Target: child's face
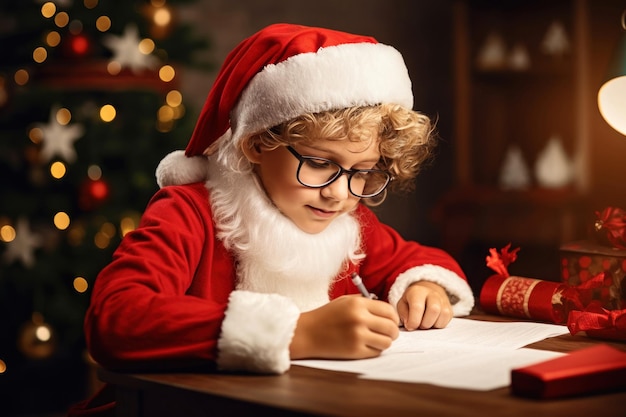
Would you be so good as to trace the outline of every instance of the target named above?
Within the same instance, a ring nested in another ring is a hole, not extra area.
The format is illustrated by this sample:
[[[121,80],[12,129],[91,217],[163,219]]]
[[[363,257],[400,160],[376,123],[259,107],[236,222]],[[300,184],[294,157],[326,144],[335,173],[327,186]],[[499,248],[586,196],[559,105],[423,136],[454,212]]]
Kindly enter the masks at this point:
[[[337,180],[322,188],[309,188],[301,184],[296,177],[299,161],[286,147],[281,146],[276,149],[261,148],[256,152],[257,173],[268,195],[279,210],[305,232],[313,234],[321,232],[337,217],[354,209],[361,199],[350,193],[348,186],[348,175],[341,175]],[[301,155],[325,158],[335,162],[345,169],[372,169],[380,158],[377,141],[364,142],[334,141],[320,139],[311,144],[299,144],[291,146]]]

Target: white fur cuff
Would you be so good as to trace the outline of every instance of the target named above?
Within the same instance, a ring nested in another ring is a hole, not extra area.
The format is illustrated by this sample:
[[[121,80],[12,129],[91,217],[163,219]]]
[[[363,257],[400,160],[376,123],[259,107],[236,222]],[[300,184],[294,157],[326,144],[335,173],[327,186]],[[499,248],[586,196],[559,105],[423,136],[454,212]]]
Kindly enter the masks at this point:
[[[452,271],[436,265],[428,264],[421,266],[412,268],[399,275],[389,292],[388,299],[391,305],[396,308],[398,302],[408,287],[412,284],[419,281],[428,281],[436,283],[442,286],[447,292],[452,304],[454,316],[456,317],[469,315],[475,303],[473,293],[468,283]]]
[[[217,365],[220,370],[242,370],[260,373],[284,373],[290,368],[290,357],[289,348],[300,313],[299,309],[289,298],[276,294],[267,294],[238,290],[231,293],[225,319],[222,325],[222,330],[218,345],[218,351]]]

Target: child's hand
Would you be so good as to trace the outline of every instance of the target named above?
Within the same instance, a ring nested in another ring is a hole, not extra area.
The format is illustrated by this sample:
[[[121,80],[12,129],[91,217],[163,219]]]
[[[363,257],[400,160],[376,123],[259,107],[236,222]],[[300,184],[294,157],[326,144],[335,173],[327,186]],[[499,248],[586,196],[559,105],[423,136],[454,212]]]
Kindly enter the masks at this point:
[[[389,347],[399,334],[398,324],[400,319],[393,307],[388,303],[359,296],[342,296],[317,309],[301,314],[290,347],[291,359],[312,358],[357,359],[379,356],[381,352]]]
[[[409,286],[397,304],[397,310],[404,326],[408,330],[436,328],[443,328],[449,323],[453,316],[453,312],[451,304],[444,288],[435,283],[427,281],[419,281]]]

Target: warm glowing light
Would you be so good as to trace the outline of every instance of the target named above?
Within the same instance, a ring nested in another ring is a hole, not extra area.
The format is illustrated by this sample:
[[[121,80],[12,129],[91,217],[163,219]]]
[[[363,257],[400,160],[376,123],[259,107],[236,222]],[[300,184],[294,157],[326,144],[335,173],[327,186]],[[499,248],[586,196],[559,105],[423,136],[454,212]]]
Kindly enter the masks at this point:
[[[16,236],[16,232],[14,228],[10,225],[5,225],[0,228],[0,239],[5,242],[10,242],[14,240]]]
[[[87,9],[91,9],[95,8],[98,4],[98,0],[84,0],[84,5]]]
[[[107,16],[100,16],[96,21],[96,27],[100,32],[104,32],[108,31],[111,27],[111,21],[109,17]]]
[[[27,70],[23,69],[20,69],[16,71],[14,75],[14,79],[15,83],[22,86],[26,84],[29,80],[29,74]]]
[[[87,174],[90,179],[94,181],[98,180],[102,177],[102,172],[101,168],[97,165],[90,165],[88,168]]]
[[[54,21],[57,26],[61,28],[67,26],[69,22],[69,15],[65,12],[59,12],[55,17]]]
[[[176,107],[182,104],[182,94],[177,90],[171,90],[166,96],[166,102],[169,106],[174,107]]]
[[[610,126],[621,134],[626,136],[626,76],[622,76],[613,79],[605,83],[600,89],[598,93],[598,107],[603,117]]]
[[[85,278],[81,277],[76,277],[73,281],[73,287],[77,292],[82,293],[86,292],[89,286],[87,281]]]
[[[103,233],[102,232],[98,232],[94,237],[94,244],[100,249],[104,249],[108,247],[110,243],[110,238]]]
[[[176,119],[180,119],[184,116],[185,112],[185,107],[184,105],[180,105],[173,108],[174,112],[174,118]]]
[[[145,55],[147,55],[153,52],[155,48],[155,44],[154,41],[148,38],[146,38],[141,40],[138,46],[139,51]]]
[[[173,67],[169,65],[165,65],[159,69],[159,76],[161,80],[165,82],[169,82],[173,80],[175,76],[175,71]]]
[[[120,223],[120,227],[122,235],[123,236],[132,231],[136,229],[136,224],[135,219],[129,216],[121,219]]]
[[[167,122],[173,120],[174,118],[174,112],[172,108],[170,106],[164,105],[165,106],[161,106],[158,112],[158,119],[163,122]]]
[[[116,111],[114,107],[112,105],[108,104],[101,107],[100,111],[100,115],[101,119],[105,122],[110,122],[115,119],[116,115]]]
[[[106,222],[101,226],[100,231],[101,233],[110,238],[114,237],[116,233],[116,229],[114,224],[110,222]]]
[[[43,47],[37,47],[33,52],[33,60],[38,63],[40,63],[44,62],[47,58],[47,50]]]
[[[55,3],[51,2],[47,2],[42,5],[41,9],[41,13],[43,17],[47,18],[51,18],[56,12],[56,7]]]
[[[66,108],[60,108],[57,112],[55,117],[56,117],[57,122],[62,125],[66,125],[70,122],[71,118],[71,112]]]
[[[52,333],[50,329],[47,325],[43,324],[38,326],[37,327],[35,331],[35,335],[39,341],[43,342],[47,342],[51,339]]]
[[[2,374],[6,372],[7,368],[6,363],[2,360],[0,358],[0,374]]]
[[[152,5],[152,6],[157,7],[161,7],[165,5],[166,1],[167,0],[152,0],[150,1]]]
[[[121,64],[119,62],[115,61],[112,61],[108,63],[107,68],[108,73],[112,75],[116,75],[120,73],[122,68]]]
[[[59,33],[55,31],[51,31],[47,34],[46,38],[46,42],[49,46],[54,47],[58,46],[61,40],[61,37]]]
[[[59,179],[65,176],[66,172],[66,168],[65,164],[59,161],[57,161],[52,164],[50,168],[50,172],[53,178],[58,179]]]
[[[31,129],[30,130],[28,136],[32,143],[37,144],[41,143],[41,140],[42,142],[44,136],[43,131],[41,128],[36,127]]]
[[[155,12],[153,18],[154,23],[158,26],[162,26],[160,27],[166,26],[170,23],[171,19],[171,14],[170,12],[167,8],[163,7],[159,7]]]
[[[54,217],[54,225],[60,230],[65,230],[69,227],[70,223],[70,218],[68,214],[64,212],[58,212]]]

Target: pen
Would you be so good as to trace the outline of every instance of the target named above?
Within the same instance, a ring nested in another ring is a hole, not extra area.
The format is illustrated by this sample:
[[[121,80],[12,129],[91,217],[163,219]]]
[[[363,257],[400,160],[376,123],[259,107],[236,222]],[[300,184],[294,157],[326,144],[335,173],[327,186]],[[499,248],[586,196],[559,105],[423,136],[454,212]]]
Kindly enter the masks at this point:
[[[378,298],[375,293],[370,293],[364,285],[360,276],[355,272],[353,272],[352,275],[352,281],[354,284],[359,290],[364,297],[372,299],[376,299]]]

